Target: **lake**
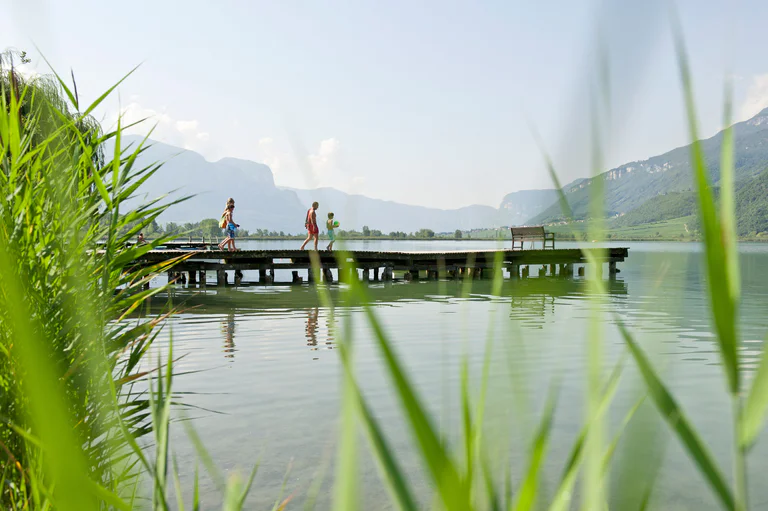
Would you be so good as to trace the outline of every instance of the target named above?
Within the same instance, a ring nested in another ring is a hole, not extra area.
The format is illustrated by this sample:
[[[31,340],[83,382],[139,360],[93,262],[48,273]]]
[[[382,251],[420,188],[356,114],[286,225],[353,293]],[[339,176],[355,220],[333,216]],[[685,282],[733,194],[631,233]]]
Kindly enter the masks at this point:
[[[240,470],[244,478],[258,460],[260,467],[246,508],[269,509],[280,494],[286,472],[285,495],[294,495],[287,509],[302,509],[311,486],[323,474],[316,509],[330,509],[340,400],[340,363],[336,348],[342,324],[351,320],[356,372],[364,392],[425,508],[433,497],[368,325],[359,307],[343,307],[344,286],[332,286],[333,310],[321,306],[315,287],[279,285],[197,289],[175,286],[170,298],[187,310],[171,320],[155,346],[163,353],[172,334],[175,354],[182,357],[176,364],[175,390],[185,405],[174,410],[176,419],[189,418],[218,466],[227,474]],[[511,466],[515,484],[528,464],[528,446],[550,388],[556,380],[560,389],[542,493],[551,495],[584,417],[583,403],[590,309],[584,279],[533,278],[505,282],[500,296],[491,296],[491,282],[424,281],[371,284],[367,287],[377,315],[433,418],[449,440],[461,435],[459,383],[462,357],[467,356],[476,393],[490,328],[493,340],[486,414],[486,435],[494,468]],[[600,305],[606,377],[626,349],[613,320],[614,313],[625,320],[726,472],[730,474],[731,414],[709,316],[702,257],[698,243],[617,243],[631,251]],[[658,465],[652,509],[720,509],[715,497],[648,400],[633,417],[617,449],[610,480],[611,508],[620,509],[637,500]],[[740,247],[743,288],[741,316],[742,366],[753,371],[768,327],[768,245],[744,244]],[[392,509],[364,436],[359,436],[361,509]],[[450,250],[496,247],[496,241],[359,241],[345,245],[354,250]],[[611,435],[645,390],[629,357],[609,417]],[[765,434],[749,461],[751,504],[755,510],[768,505],[768,489],[760,483],[768,464]],[[189,506],[195,454],[179,419],[172,427],[172,448],[177,456]],[[220,495],[209,477],[201,476],[203,509],[219,504]],[[295,248],[300,241],[239,241],[240,248]],[[155,297],[153,307],[159,310],[169,297]],[[248,271],[244,281],[257,279]]]

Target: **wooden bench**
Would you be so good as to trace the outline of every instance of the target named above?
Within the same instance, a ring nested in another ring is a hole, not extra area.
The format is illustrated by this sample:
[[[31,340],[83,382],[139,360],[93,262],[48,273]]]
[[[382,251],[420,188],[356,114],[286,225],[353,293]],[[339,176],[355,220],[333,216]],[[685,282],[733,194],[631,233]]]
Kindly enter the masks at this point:
[[[555,249],[555,233],[547,233],[543,226],[537,226],[533,227],[510,227],[512,238],[512,250],[523,250],[523,245],[525,241],[531,241],[531,248],[533,248],[533,243],[536,241],[541,240],[543,245],[543,249]]]

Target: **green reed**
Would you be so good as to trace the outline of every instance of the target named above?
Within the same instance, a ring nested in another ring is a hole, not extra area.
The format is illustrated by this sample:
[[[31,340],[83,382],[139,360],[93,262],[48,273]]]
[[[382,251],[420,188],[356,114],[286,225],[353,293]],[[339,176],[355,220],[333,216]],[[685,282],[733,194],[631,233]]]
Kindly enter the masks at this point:
[[[141,247],[125,244],[168,207],[157,201],[127,211],[123,205],[161,165],[135,168],[143,147],[122,148],[122,125],[104,135],[91,123],[89,115],[114,88],[82,110],[77,96],[59,77],[45,85],[24,83],[5,67],[0,100],[0,186],[5,199],[0,206],[0,267],[13,269],[0,273],[0,380],[2,409],[0,499],[6,509],[130,509],[140,505],[169,510],[171,490],[178,510],[186,506],[169,432],[173,405],[173,350],[153,369],[146,368],[145,357],[167,315],[130,325],[112,322],[141,307],[146,299],[164,288],[143,289],[151,275],[168,267],[126,268],[126,264],[167,239]],[[768,350],[764,350],[754,381],[746,389],[739,365],[738,311],[740,290],[733,196],[733,132],[726,128],[721,161],[721,196],[717,208],[698,138],[695,108],[685,49],[678,28],[675,39],[692,145],[692,163],[702,222],[711,316],[721,357],[725,383],[733,404],[733,476],[729,480],[623,320],[612,317],[628,348],[609,374],[603,374],[602,306],[606,286],[597,278],[589,278],[590,310],[585,417],[549,499],[541,487],[558,400],[559,383],[554,381],[530,439],[528,458],[523,467],[494,467],[498,457],[485,433],[486,403],[493,348],[507,341],[489,321],[478,393],[472,390],[469,360],[465,353],[460,370],[461,436],[454,446],[436,425],[369,299],[367,288],[350,278],[341,305],[361,308],[402,411],[402,416],[433,489],[432,508],[451,510],[491,509],[495,510],[572,509],[581,495],[581,509],[608,509],[608,478],[618,443],[634,415],[646,400],[653,403],[725,510],[748,510],[746,459],[763,426],[768,405]],[[406,511],[428,506],[421,504],[369,401],[362,390],[355,369],[351,314],[345,316],[338,349],[342,370],[341,418],[333,497],[333,509],[360,509],[358,431],[364,434],[393,505]],[[207,472],[222,495],[223,509],[243,509],[257,473],[258,462],[247,479],[223,476],[188,420],[186,432]],[[632,358],[648,391],[627,412],[610,437],[605,423],[628,358]],[[595,176],[601,167],[599,126],[609,93],[595,102],[593,124]],[[318,257],[312,260],[319,302],[333,315],[335,306],[321,277]],[[603,212],[598,178],[589,235],[599,237]],[[558,190],[565,218],[573,217],[551,160],[544,152],[545,162]],[[495,259],[492,297],[502,297],[503,260]],[[199,473],[195,468],[190,508],[200,510]],[[322,479],[320,475],[309,490],[304,509],[313,509]],[[726,83],[724,124],[731,124],[731,85]],[[353,271],[354,265],[342,250],[336,253],[341,272]],[[649,474],[650,482],[636,507],[648,508],[655,474]],[[142,480],[152,482],[151,503],[140,500]],[[285,509],[296,495],[278,496],[272,509]],[[147,381],[147,392],[132,394],[134,383]],[[601,254],[587,250],[589,263],[596,268]],[[114,154],[101,154],[106,141],[114,141]],[[139,444],[139,438],[152,434],[152,448]],[[467,297],[472,290],[469,276],[462,285]]]

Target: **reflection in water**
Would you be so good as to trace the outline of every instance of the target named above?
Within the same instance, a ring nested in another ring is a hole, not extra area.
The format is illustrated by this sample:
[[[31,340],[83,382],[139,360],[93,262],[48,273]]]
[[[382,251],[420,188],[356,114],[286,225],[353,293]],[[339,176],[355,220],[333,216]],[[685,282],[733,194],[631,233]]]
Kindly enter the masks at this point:
[[[307,345],[314,351],[318,350],[318,342],[319,322],[320,311],[318,306],[306,309],[307,315],[305,334],[307,341]],[[331,311],[324,309],[326,312],[326,339],[325,344],[327,349],[332,349],[335,342],[334,333],[335,325],[333,313]]]
[[[223,351],[225,354],[225,358],[233,359],[236,350],[234,341],[235,327],[235,317],[234,313],[229,313],[224,321],[222,319],[221,326],[221,330],[224,335],[224,344]]]
[[[319,307],[316,307],[307,309],[307,316],[306,331],[307,345],[313,347],[316,351],[317,341],[318,321],[319,311]]]

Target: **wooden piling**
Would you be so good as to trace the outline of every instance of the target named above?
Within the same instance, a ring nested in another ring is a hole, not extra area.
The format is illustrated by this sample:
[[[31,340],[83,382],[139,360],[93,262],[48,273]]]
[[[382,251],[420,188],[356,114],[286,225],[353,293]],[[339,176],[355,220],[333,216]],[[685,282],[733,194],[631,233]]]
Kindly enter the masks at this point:
[[[616,274],[617,274],[619,270],[618,269],[615,261],[610,261],[609,264],[609,278],[612,280],[616,278]]]
[[[225,270],[217,270],[217,285],[221,286],[225,286],[227,283],[227,275]]]
[[[557,272],[557,265],[553,263],[549,265],[549,273],[552,277],[556,276]]]
[[[201,286],[206,286],[207,284],[207,275],[205,270],[200,270],[199,273],[199,281]]]
[[[188,281],[190,285],[195,284],[197,284],[197,276],[195,271],[191,270],[189,271],[188,272]]]
[[[583,277],[585,274],[585,270],[584,266],[579,266],[578,269],[578,276]]]

